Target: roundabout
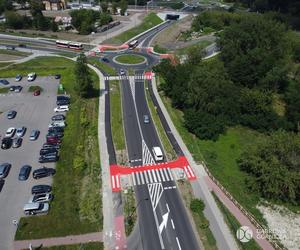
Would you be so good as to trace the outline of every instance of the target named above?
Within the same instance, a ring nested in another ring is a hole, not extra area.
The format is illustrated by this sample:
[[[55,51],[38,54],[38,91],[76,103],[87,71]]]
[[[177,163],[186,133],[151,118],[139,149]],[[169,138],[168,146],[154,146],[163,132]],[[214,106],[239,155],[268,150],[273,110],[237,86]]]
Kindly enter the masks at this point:
[[[131,54],[121,54],[123,55],[118,55],[113,58],[113,61],[118,64],[122,65],[131,66],[139,65],[143,64],[147,62],[147,60],[143,55]]]

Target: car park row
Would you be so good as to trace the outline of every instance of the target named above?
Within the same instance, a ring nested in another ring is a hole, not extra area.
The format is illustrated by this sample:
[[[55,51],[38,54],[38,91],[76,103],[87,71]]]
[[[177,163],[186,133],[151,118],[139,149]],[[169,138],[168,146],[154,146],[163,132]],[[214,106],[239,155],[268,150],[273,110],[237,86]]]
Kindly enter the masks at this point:
[[[39,163],[56,162],[59,158],[60,145],[64,134],[64,129],[66,125],[65,120],[65,115],[61,113],[53,116],[48,127],[48,132],[46,136],[46,140],[39,152]],[[49,185],[45,185],[33,185],[31,192],[31,196],[27,204],[24,205],[23,210],[25,215],[44,214],[48,213],[49,209],[49,203],[53,200],[52,187]],[[13,127],[9,127],[3,136],[0,135],[1,143],[1,149],[8,150],[11,148],[17,148],[22,146],[23,140],[29,139],[29,141],[34,141],[39,140],[40,131],[36,129],[31,130],[28,138],[26,135],[27,129],[24,125],[17,128]],[[47,167],[43,166],[32,171],[32,167],[29,165],[23,165],[20,169],[18,177],[19,181],[25,181],[30,177],[31,171],[33,179],[38,179],[54,175],[56,172],[54,168]],[[64,112],[70,110],[68,105],[70,102],[69,97],[63,96],[57,96],[57,106],[54,111],[57,112]],[[12,164],[8,163],[0,163],[0,182],[4,180],[9,174],[10,169],[12,168]],[[7,120],[11,120],[13,119],[19,114],[14,110],[9,110],[6,115]],[[33,81],[37,78],[35,73],[28,74],[28,81]],[[17,74],[16,81],[21,81],[22,76]],[[9,88],[16,93],[16,87],[14,86]],[[1,80],[0,84],[3,84],[7,82],[10,83],[6,80]],[[57,75],[54,79],[59,79],[61,75]],[[23,87],[20,86],[20,92]]]

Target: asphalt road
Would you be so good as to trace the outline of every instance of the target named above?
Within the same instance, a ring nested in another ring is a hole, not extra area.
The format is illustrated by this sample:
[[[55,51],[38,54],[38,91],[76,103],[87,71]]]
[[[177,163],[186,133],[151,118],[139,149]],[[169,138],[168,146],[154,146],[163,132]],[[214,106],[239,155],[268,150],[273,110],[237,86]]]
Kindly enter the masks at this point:
[[[21,93],[14,93],[0,94],[0,111],[3,112],[0,116],[0,134],[2,139],[8,127],[16,127],[25,126],[27,130],[23,138],[23,142],[20,148],[11,148],[7,150],[0,149],[0,163],[8,162],[13,165],[8,175],[5,179],[5,183],[0,193],[0,250],[9,250],[13,249],[13,243],[16,227],[12,222],[14,219],[18,221],[23,214],[23,207],[30,197],[31,193],[31,186],[38,184],[51,184],[51,178],[49,177],[36,180],[32,179],[32,173],[27,181],[19,181],[18,176],[21,166],[27,164],[32,166],[32,171],[42,165],[38,163],[39,151],[42,145],[45,141],[45,137],[50,119],[53,114],[53,109],[55,106],[58,81],[52,77],[38,77],[34,82],[30,83],[25,79],[16,84],[13,79],[7,79],[12,83],[9,85],[20,85],[24,87]],[[40,96],[34,96],[26,90],[31,85],[40,85],[44,90]],[[31,129],[39,129],[41,133],[37,141],[30,141],[29,137]],[[6,117],[7,111],[12,109],[18,112],[16,118],[9,121]],[[54,163],[47,163],[45,166],[54,167]]]
[[[172,181],[166,181],[161,183],[155,181],[151,184],[147,184],[135,186],[135,190],[138,206],[139,228],[141,239],[142,249],[199,249],[198,245],[181,199],[178,193],[177,189],[163,189],[166,187],[173,187],[177,185]],[[149,124],[144,124],[143,119],[143,115],[150,114],[145,97],[144,86],[143,80],[136,80],[134,84],[130,86],[129,80],[123,80],[121,83],[123,107],[124,123],[126,140],[129,157],[129,161],[143,158],[142,143],[143,139],[150,151],[152,147],[157,146],[162,147],[156,132],[152,119]],[[160,197],[154,201],[150,198],[151,192],[148,185],[159,186],[161,191]],[[163,217],[168,214],[165,227],[160,231],[159,226],[163,221]],[[133,166],[142,164],[140,162],[133,162]],[[136,245],[137,249],[139,249],[140,245]]]

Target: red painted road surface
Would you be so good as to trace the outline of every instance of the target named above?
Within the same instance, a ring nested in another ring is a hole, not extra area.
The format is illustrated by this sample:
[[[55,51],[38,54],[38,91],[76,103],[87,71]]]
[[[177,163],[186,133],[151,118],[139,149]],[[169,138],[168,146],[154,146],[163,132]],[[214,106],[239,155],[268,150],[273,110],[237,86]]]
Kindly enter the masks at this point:
[[[156,164],[148,165],[135,166],[134,168],[125,166],[115,165],[110,165],[111,182],[112,186],[112,190],[113,192],[117,192],[121,191],[121,187],[120,178],[121,175],[128,175],[134,173],[146,171],[151,170],[155,170],[167,168],[180,168],[184,171],[186,175],[189,180],[194,180],[197,178],[196,177],[186,158],[184,156],[180,156],[177,160],[168,162],[160,163]]]

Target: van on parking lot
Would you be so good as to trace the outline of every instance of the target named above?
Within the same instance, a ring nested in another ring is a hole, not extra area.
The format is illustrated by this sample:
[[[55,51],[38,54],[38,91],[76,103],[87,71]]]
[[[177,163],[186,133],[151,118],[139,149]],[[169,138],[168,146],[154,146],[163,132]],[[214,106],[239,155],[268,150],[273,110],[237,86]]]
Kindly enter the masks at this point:
[[[163,159],[163,155],[162,151],[160,147],[153,147],[152,150],[154,157],[155,161],[162,161]]]

